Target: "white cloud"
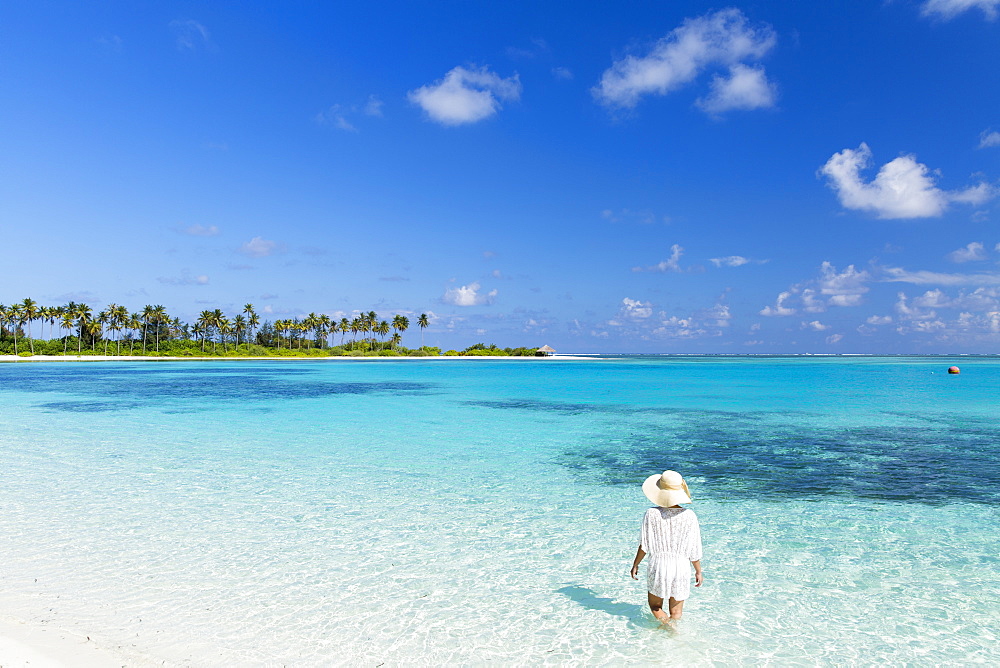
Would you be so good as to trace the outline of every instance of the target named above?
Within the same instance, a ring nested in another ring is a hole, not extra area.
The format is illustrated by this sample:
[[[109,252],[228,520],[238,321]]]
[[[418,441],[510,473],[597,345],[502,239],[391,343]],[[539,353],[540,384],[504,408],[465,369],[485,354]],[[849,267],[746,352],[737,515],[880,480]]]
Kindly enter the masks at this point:
[[[331,125],[339,129],[350,132],[358,132],[356,125],[351,119],[360,115],[372,117],[382,117],[383,102],[376,95],[370,95],[368,99],[363,105],[355,104],[348,105],[342,104],[331,105],[326,111],[318,113],[315,117],[315,121],[320,124]]]
[[[980,287],[970,293],[960,291],[959,295],[950,303],[952,307],[975,311],[995,311],[1000,310],[1000,290],[993,288]]]
[[[209,277],[206,275],[191,276],[186,275],[179,277],[158,277],[157,280],[161,283],[171,285],[207,285],[209,282]]]
[[[870,325],[885,325],[893,323],[893,318],[890,316],[883,316],[873,315],[866,319],[866,323]]]
[[[923,270],[911,271],[896,267],[884,267],[882,271],[883,275],[882,282],[901,282],[919,285],[935,284],[948,286],[967,285],[1000,285],[1000,273],[954,274],[942,273]]]
[[[749,259],[742,256],[734,255],[721,258],[712,258],[709,260],[714,266],[719,267],[725,266],[730,267],[737,267],[750,263]]]
[[[213,225],[206,227],[199,224],[195,224],[187,227],[182,230],[184,234],[195,236],[214,236],[218,235],[220,231],[218,227]]]
[[[921,296],[914,299],[913,304],[918,307],[927,308],[938,308],[947,306],[949,301],[940,289],[934,289],[926,292]]]
[[[931,290],[910,301],[903,292],[899,292],[895,311],[899,314],[896,332],[902,335],[913,333],[933,336],[938,342],[989,342],[995,344],[1000,328],[1000,289],[981,287],[970,293],[960,292],[957,297],[951,298],[939,289]],[[954,318],[940,317],[936,309],[953,309],[961,311]]]
[[[443,79],[431,85],[426,85],[408,93],[408,99],[422,108],[433,121],[450,126],[477,122],[492,116],[501,108],[500,100],[519,100],[522,87],[517,74],[505,79],[490,71],[486,67],[469,69],[459,66],[448,72]]]
[[[984,130],[980,135],[980,141],[978,148],[982,149],[983,148],[996,147],[1000,146],[1000,132],[987,130]]]
[[[600,83],[591,91],[599,101],[613,107],[634,108],[643,95],[651,94],[664,95],[692,81],[707,68],[718,65],[733,67],[748,59],[759,59],[774,47],[777,38],[774,30],[768,25],[750,26],[744,14],[738,9],[731,8],[701,17],[687,19],[677,28],[657,42],[646,56],[629,55],[615,63],[603,73]],[[729,84],[719,83],[719,90],[712,93],[710,100],[717,96],[721,108],[727,98],[734,103],[739,97],[738,89],[751,87],[738,81],[747,79],[747,74],[733,70]],[[744,94],[744,104],[750,99]]]
[[[695,103],[708,113],[717,114],[734,109],[745,110],[774,107],[776,96],[776,86],[768,80],[762,68],[736,64],[730,68],[729,77],[714,76],[711,85],[711,91],[708,97],[700,99]]]
[[[717,303],[712,307],[694,314],[701,322],[718,327],[728,327],[732,317],[728,305]]]
[[[485,294],[480,294],[481,286],[478,282],[474,282],[467,285],[456,288],[447,289],[443,297],[444,302],[450,304],[463,307],[488,304],[492,304],[499,291],[495,289]]]
[[[918,306],[911,307],[908,302],[908,296],[904,293],[900,291],[897,295],[897,301],[894,307],[896,312],[902,320],[919,321],[926,321],[934,319],[938,316],[934,310],[924,311]]]
[[[280,245],[274,241],[264,239],[258,236],[243,244],[239,250],[242,254],[254,257],[263,257],[271,255],[280,250]]]
[[[871,277],[867,270],[857,271],[853,264],[846,267],[843,272],[838,273],[833,265],[829,262],[823,262],[821,266],[821,274],[818,282],[821,294],[828,297],[828,305],[833,306],[853,306],[861,304],[862,296],[870,290],[865,284]]]
[[[777,296],[775,305],[766,307],[759,312],[760,315],[767,316],[790,316],[796,313],[795,309],[784,306],[784,304],[793,294],[789,291],[783,291]]]
[[[983,243],[979,242],[971,242],[964,248],[958,249],[947,254],[947,258],[951,261],[957,263],[962,263],[972,261],[982,261],[987,259]]]
[[[808,313],[821,313],[826,311],[828,307],[826,302],[818,296],[816,289],[812,288],[805,288],[801,290],[800,299],[802,306],[802,310]]]
[[[655,265],[644,268],[640,266],[633,267],[631,271],[638,272],[644,272],[642,271],[663,273],[672,272],[680,272],[679,260],[683,253],[683,248],[677,244],[671,245],[671,256],[666,260],[664,260]]]
[[[827,344],[835,344],[843,339],[843,335],[838,333],[837,334],[833,334],[825,338]]]
[[[994,288],[980,287],[970,293],[960,291],[957,297],[951,298],[940,289],[929,290],[922,295],[913,299],[912,302],[915,306],[923,308],[950,308],[981,312],[998,310],[1000,306],[1000,290]]]
[[[334,104],[325,112],[318,113],[315,118],[316,122],[322,124],[329,124],[342,130],[350,132],[357,132],[357,127],[347,119],[347,115],[352,109],[339,104]]]
[[[574,76],[571,70],[565,67],[554,67],[551,71],[553,76],[557,79],[566,80],[572,80]]]
[[[985,182],[981,182],[975,186],[972,186],[960,191],[953,191],[948,194],[950,201],[960,203],[976,206],[983,204],[997,196],[997,189],[992,185]]]
[[[622,306],[619,312],[619,317],[631,320],[640,320],[648,318],[652,315],[653,311],[651,302],[643,302],[639,300],[634,300],[626,297],[622,301]]]
[[[210,46],[210,40],[209,32],[205,26],[197,21],[191,20],[175,20],[170,22],[170,27],[175,31],[177,48],[180,50],[194,51],[201,47]]]
[[[368,116],[378,117],[382,117],[383,113],[382,109],[385,104],[375,95],[370,95],[362,110],[363,113]]]
[[[950,20],[958,15],[974,8],[981,10],[988,19],[992,20],[996,18],[1000,4],[1000,0],[927,0],[922,7],[922,15],[927,16],[936,15],[946,20]]]
[[[995,196],[995,188],[984,183],[959,191],[944,191],[937,188],[928,167],[920,163],[911,155],[900,156],[882,166],[872,182],[866,184],[859,173],[871,164],[872,152],[864,142],[857,150],[847,149],[833,155],[819,171],[829,179],[828,185],[837,192],[839,199],[844,208],[874,212],[881,219],[934,217],[942,215],[951,202],[981,204]]]
[[[825,261],[820,266],[820,274],[817,278],[794,285],[779,294],[774,305],[766,307],[758,313],[767,316],[785,316],[797,314],[797,309],[787,303],[797,297],[803,311],[809,313],[823,313],[830,307],[841,307],[856,306],[862,303],[863,297],[870,289],[866,284],[871,280],[871,276],[867,270],[857,270],[854,265],[850,265],[840,272],[829,262]]]
[[[686,339],[699,338],[709,333],[704,328],[698,327],[692,318],[680,318],[676,316],[672,316],[661,321],[660,326],[654,329],[651,333],[656,337]]]
[[[809,329],[815,331],[824,331],[830,329],[830,326],[824,324],[817,320],[809,322],[801,322],[801,329]]]

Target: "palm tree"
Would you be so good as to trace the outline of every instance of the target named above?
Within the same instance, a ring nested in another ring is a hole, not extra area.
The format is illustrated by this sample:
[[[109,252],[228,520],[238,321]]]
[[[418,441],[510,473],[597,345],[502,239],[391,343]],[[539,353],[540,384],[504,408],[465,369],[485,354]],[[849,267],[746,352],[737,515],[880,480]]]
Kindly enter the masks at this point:
[[[73,310],[73,314],[76,320],[76,324],[78,328],[78,355],[82,353],[82,346],[83,334],[89,331],[89,324],[92,318],[92,310],[87,304],[76,304]]]
[[[202,340],[202,351],[205,352],[205,346],[206,340],[211,328],[212,316],[212,312],[204,309],[199,315],[196,325],[198,332],[201,336]]]
[[[375,336],[376,330],[378,326],[378,317],[376,312],[370,311],[367,315],[368,329],[367,331],[372,333],[372,347],[374,350],[374,345],[376,341]]]
[[[379,335],[383,337],[383,349],[384,347],[384,337],[389,333],[390,329],[390,325],[388,321],[382,320],[374,327],[374,331]]]
[[[125,306],[118,305],[113,307],[111,310],[114,326],[119,335],[116,338],[116,343],[117,355],[121,356],[121,333],[129,324],[129,312]]]
[[[69,331],[73,330],[75,314],[67,308],[62,311],[60,324],[60,328]],[[64,356],[67,352],[69,335],[64,336]]]
[[[31,333],[31,322],[39,316],[39,309],[36,303],[29,298],[25,298],[21,304],[21,310],[23,317],[27,324],[29,344],[32,356],[34,354],[33,341]]]
[[[280,350],[280,345],[283,333],[286,329],[285,322],[281,320],[276,320],[273,327],[277,335],[276,340],[276,350]]]
[[[97,322],[99,322],[102,327],[108,323],[110,319],[109,312],[105,310],[98,313]],[[106,337],[104,340],[105,347],[104,354],[107,355],[107,349],[108,341]],[[110,305],[114,307],[114,304]],[[96,346],[95,351],[96,353]]]
[[[8,319],[12,326],[12,331],[14,339],[14,354],[19,355],[17,340],[18,332],[20,329],[23,317],[23,306],[19,304],[12,304],[8,310]]]
[[[160,333],[160,324],[169,320],[165,307],[161,305],[157,305],[153,307],[152,316],[152,320],[156,326],[156,352],[159,353]]]
[[[203,327],[200,322],[197,322],[191,326],[191,330],[195,337],[202,340],[203,348],[204,353],[204,339],[203,337],[204,331]]]
[[[143,326],[143,337],[142,351],[144,356],[146,353],[146,337],[148,324],[154,316],[154,307],[150,305],[145,305],[141,315]]]
[[[137,313],[131,313],[128,318],[127,325],[130,330],[129,336],[130,346],[130,355],[134,355],[134,346],[135,340],[134,331],[136,331],[144,325],[141,314]]]
[[[423,336],[425,328],[429,326],[429,322],[427,314],[421,314],[418,319],[417,323],[420,328],[421,332],[421,348],[425,347],[424,346],[424,340]]]
[[[255,311],[252,303],[248,303],[244,305],[242,313],[246,316],[246,320],[248,331],[248,345],[253,334],[253,332],[259,323],[259,320]]]
[[[319,317],[314,312],[310,312],[302,324],[302,331],[305,332],[313,331],[315,340],[319,338],[319,325],[320,327]]]
[[[50,318],[52,310],[52,307],[43,306],[43,307],[38,308],[37,317],[40,321],[40,340],[46,340],[44,334],[44,325]]]
[[[408,329],[409,325],[409,321],[407,317],[400,315],[395,315],[392,322],[392,327],[395,332],[400,334]],[[401,342],[401,335],[399,339]]]
[[[306,339],[306,335],[310,329],[305,322],[294,319],[294,328],[293,330],[296,334],[298,338],[298,348],[301,350]]]
[[[374,327],[377,325],[376,317],[373,311],[368,314],[363,314],[360,317],[360,328],[362,333],[367,335],[367,334],[372,332]],[[367,342],[369,338],[366,336],[362,339]]]
[[[225,317],[221,310],[222,309],[216,309],[210,312],[210,326],[215,329],[219,339],[223,339],[222,332],[222,327]],[[213,337],[213,353],[217,353],[217,345],[218,341]],[[225,343],[224,345],[224,351],[225,349]]]
[[[217,310],[218,316],[216,319],[216,325],[218,329],[220,337],[222,341],[224,349],[224,357],[227,353],[226,342],[226,336],[232,333],[232,323]]]
[[[342,337],[341,346],[343,346],[344,340],[347,332],[351,330],[351,323],[346,317],[342,317],[339,324],[339,329],[341,333]]]
[[[61,314],[62,309],[59,307],[46,307],[46,314],[45,318],[48,322],[50,326],[50,338],[52,338],[52,330],[54,329],[55,325]]]
[[[198,314],[198,331],[201,335],[201,352],[205,352],[205,343],[212,331],[212,311],[203,311]]]
[[[102,333],[102,322],[98,319],[89,320],[85,325],[85,329],[90,336],[91,337],[94,353],[96,353],[96,345],[97,339]]]
[[[326,330],[329,336],[326,346],[331,348],[336,345],[335,340],[336,333],[340,332],[339,325],[339,321],[327,315],[324,314]]]
[[[326,337],[328,333],[334,333],[336,330],[336,322],[332,322],[328,314],[324,314],[319,317],[319,324],[317,334],[322,334],[323,346],[321,347],[327,347],[327,342]],[[332,342],[328,345],[332,346]]]
[[[260,323],[258,315],[255,312],[251,311],[247,319],[247,324],[249,331],[249,337],[252,338],[255,331]]]
[[[398,331],[394,332],[391,338],[391,342],[394,348],[398,346],[401,342],[401,336]]]
[[[236,345],[237,351],[240,344],[240,339],[241,335],[246,329],[246,320],[242,314],[235,315],[233,322],[233,331],[236,337]]]

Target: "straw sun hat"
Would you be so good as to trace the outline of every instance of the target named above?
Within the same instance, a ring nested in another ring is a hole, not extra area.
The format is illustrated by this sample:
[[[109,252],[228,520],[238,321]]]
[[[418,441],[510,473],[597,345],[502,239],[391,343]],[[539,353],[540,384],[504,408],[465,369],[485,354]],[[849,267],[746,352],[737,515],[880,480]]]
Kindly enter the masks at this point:
[[[683,503],[690,503],[691,499],[687,484],[679,473],[668,469],[661,474],[655,474],[647,478],[642,486],[643,493],[654,504],[663,507],[669,507]]]

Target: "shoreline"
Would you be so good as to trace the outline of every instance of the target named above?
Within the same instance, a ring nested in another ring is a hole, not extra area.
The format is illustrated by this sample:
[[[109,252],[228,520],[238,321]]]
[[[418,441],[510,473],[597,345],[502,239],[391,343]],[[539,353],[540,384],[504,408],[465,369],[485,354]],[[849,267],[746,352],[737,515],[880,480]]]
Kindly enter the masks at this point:
[[[11,355],[0,355],[0,363],[41,362],[89,362],[130,361],[179,361],[202,362],[227,361],[346,361],[351,362],[374,361],[427,361],[450,360],[566,360],[575,361],[596,359],[592,357],[569,355],[552,355],[543,357],[531,356],[379,356],[336,356],[320,357],[290,356],[214,357],[146,356],[120,356],[88,355],[84,356],[66,355],[37,355],[26,357]]]
[[[132,655],[106,647],[93,638],[49,625],[33,624],[20,619],[0,614],[0,666],[14,668],[118,668],[122,666],[155,665],[146,658]]]

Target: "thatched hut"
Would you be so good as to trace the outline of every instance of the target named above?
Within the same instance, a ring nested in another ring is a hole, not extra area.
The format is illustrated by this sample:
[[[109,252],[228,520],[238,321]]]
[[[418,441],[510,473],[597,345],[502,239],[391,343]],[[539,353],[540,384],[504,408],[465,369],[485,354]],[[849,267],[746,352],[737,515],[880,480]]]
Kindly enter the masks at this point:
[[[536,350],[536,356],[547,356],[556,352],[556,350],[547,345],[544,345]]]

